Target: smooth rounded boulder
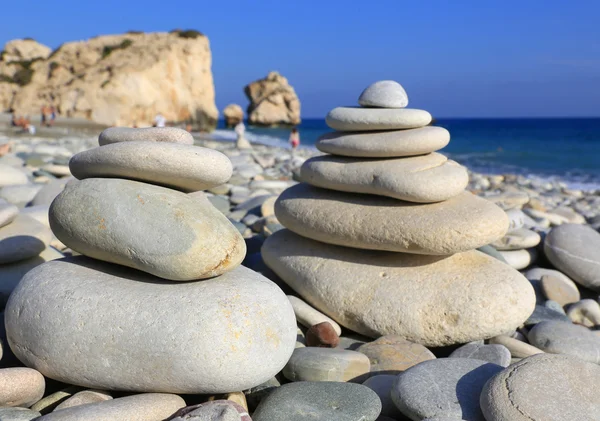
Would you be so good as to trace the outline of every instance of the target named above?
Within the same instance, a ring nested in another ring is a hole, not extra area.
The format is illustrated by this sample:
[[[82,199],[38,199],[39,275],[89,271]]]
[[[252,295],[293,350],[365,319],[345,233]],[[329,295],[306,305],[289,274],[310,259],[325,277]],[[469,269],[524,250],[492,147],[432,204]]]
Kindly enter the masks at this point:
[[[434,126],[429,126],[420,128],[403,130],[368,132],[331,132],[321,136],[316,143],[316,148],[322,152],[344,156],[364,158],[386,158],[421,155],[436,151],[445,147],[450,142],[450,134],[445,128]]]
[[[400,335],[409,341],[428,346],[442,346],[493,337],[515,329],[523,323],[533,311],[535,304],[535,294],[528,280],[515,270],[493,258],[476,250],[445,257],[362,250],[329,245],[302,237],[287,230],[280,230],[267,238],[262,248],[262,255],[266,264],[309,303],[347,328],[370,337],[392,334]]]
[[[358,101],[359,105],[366,107],[393,108],[405,108],[408,104],[408,97],[403,87],[398,82],[391,80],[381,80],[370,85],[360,94]]]
[[[134,141],[160,142],[175,143],[193,145],[194,139],[190,133],[182,129],[171,127],[158,127],[140,128],[118,127],[112,127],[104,130],[99,136],[99,145],[101,146],[116,143]]]
[[[301,183],[285,190],[279,197],[275,205],[275,214],[282,225],[303,236],[327,243],[363,249],[380,250],[433,255],[446,255],[474,249],[490,243],[504,235],[508,226],[508,220],[504,211],[490,202],[468,192],[464,192],[444,202],[420,205],[385,197],[354,194],[323,189]]]
[[[428,125],[432,120],[430,113],[424,110],[403,108],[399,109],[377,108],[343,107],[336,107],[327,114],[326,118],[326,122],[329,127],[335,130],[342,131],[369,131],[388,130],[409,129],[422,127]]]
[[[232,175],[232,163],[223,153],[212,149],[183,144],[159,142],[131,141],[111,144],[81,152],[72,157],[69,164],[72,173],[77,179],[96,178],[124,178],[163,186],[187,192],[203,190],[226,183]]]
[[[208,278],[222,274],[238,266],[244,258],[246,249],[244,240],[229,220],[210,204],[177,191],[134,181],[118,179],[100,179],[90,178],[68,187],[52,202],[49,213],[50,225],[57,238],[73,250],[90,257],[138,269],[169,280],[184,281]]]
[[[21,281],[9,299],[5,312],[5,323],[10,346],[20,360],[50,378],[70,384],[97,389],[146,392],[189,393],[221,393],[251,388],[268,380],[283,368],[294,350],[297,329],[293,309],[284,293],[272,282],[250,269],[239,267],[219,277],[201,282],[169,282],[141,272],[79,256],[48,262],[30,271]]]
[[[444,201],[461,193],[466,187],[468,183],[468,174],[466,168],[438,153],[433,153],[416,157],[371,160],[331,156],[320,156],[309,159],[301,166],[301,177],[303,181],[317,187],[347,192],[362,193],[390,197],[411,202],[428,203]]]
[[[544,251],[547,257],[554,266],[580,284],[596,291],[600,291],[600,234],[589,226],[577,224],[564,224],[552,229],[545,238],[544,247]]]
[[[598,419],[600,404],[597,391],[600,387],[600,369],[598,365],[582,361],[570,356],[562,355],[538,354],[517,362],[493,377],[484,387],[480,397],[480,405],[486,421],[533,421],[570,420],[593,421]]]

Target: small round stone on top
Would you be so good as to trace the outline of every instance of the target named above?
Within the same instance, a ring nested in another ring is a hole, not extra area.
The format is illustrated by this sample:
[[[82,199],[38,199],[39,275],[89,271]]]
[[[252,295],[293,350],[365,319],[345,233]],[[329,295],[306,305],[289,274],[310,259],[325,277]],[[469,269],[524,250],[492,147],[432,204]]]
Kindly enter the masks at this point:
[[[363,91],[358,100],[359,104],[364,107],[395,108],[405,108],[408,104],[408,97],[403,87],[398,82],[390,80],[382,80],[374,83],[370,85]]]

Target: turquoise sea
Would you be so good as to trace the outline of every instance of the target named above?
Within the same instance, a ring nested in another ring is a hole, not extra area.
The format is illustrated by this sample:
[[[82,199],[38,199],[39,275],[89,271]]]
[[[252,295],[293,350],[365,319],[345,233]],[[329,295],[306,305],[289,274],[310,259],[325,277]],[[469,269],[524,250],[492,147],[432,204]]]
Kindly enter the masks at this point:
[[[438,119],[435,124],[447,128],[451,134],[451,143],[441,152],[476,172],[495,174],[510,173],[564,181],[574,187],[591,188],[600,188],[600,118],[540,118],[532,119],[521,118],[517,119]],[[271,145],[286,146],[289,134],[289,128],[260,128],[249,126],[247,130],[249,141]],[[330,130],[323,119],[305,119],[299,127],[303,147],[313,147],[318,137]],[[221,121],[221,128],[214,133],[214,137],[225,140],[233,140],[235,136],[232,130],[224,129]]]

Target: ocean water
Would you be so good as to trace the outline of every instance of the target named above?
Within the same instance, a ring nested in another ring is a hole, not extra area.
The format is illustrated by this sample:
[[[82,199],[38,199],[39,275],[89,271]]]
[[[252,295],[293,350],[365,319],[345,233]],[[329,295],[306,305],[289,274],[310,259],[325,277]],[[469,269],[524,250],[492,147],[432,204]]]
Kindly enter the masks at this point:
[[[441,151],[458,162],[477,172],[489,174],[520,174],[532,177],[564,181],[573,187],[589,189],[600,188],[600,118],[539,118],[537,119],[438,119],[435,124],[449,130],[451,134],[450,144]],[[247,136],[250,141],[270,145],[285,146],[290,132],[289,128],[260,128],[249,126],[247,130]],[[319,136],[331,130],[326,125],[324,119],[305,119],[299,127],[302,147],[313,148]],[[231,140],[236,138],[232,130],[224,129],[221,122],[221,126],[213,135],[216,139]]]

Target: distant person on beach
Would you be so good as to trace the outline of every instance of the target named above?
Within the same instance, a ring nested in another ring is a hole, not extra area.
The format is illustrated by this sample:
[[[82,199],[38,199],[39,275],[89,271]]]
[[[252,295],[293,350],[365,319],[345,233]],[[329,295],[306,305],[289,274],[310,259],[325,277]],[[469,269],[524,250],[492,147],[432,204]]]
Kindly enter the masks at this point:
[[[43,106],[42,106],[40,111],[41,113],[41,126],[46,125],[46,121],[47,115],[49,112],[49,110],[47,106],[45,105]]]
[[[299,146],[300,144],[300,137],[298,129],[295,126],[290,133],[289,142],[293,151],[294,153]]]
[[[234,130],[237,136],[236,145],[237,149],[250,149],[251,145],[245,137],[245,127],[244,123],[240,121],[234,128]]]
[[[165,127],[166,123],[166,118],[162,115],[160,113],[156,115],[154,121],[154,127]]]
[[[53,126],[56,118],[56,107],[53,105],[49,107],[50,116],[50,120],[48,124],[48,126]]]

